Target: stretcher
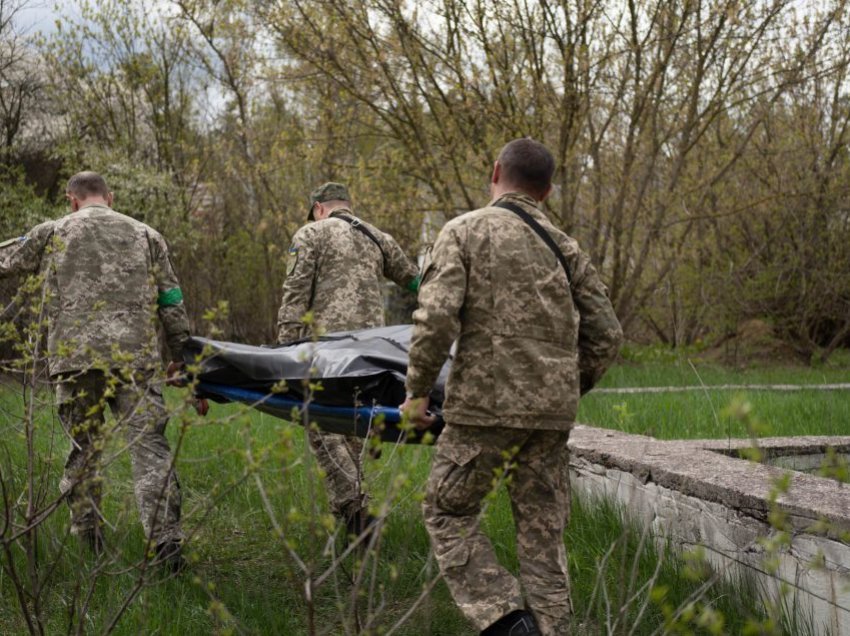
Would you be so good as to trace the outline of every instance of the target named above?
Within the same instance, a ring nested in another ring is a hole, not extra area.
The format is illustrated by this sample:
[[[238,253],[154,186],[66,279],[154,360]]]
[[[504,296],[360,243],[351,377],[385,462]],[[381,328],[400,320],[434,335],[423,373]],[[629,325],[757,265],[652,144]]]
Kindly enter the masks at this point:
[[[314,423],[324,431],[362,437],[378,436],[386,442],[418,443],[438,435],[443,426],[441,411],[449,362],[444,365],[430,397],[431,410],[437,417],[436,423],[428,429],[429,436],[402,423],[398,405],[404,401],[405,391],[404,385],[412,325],[396,326],[328,334],[315,340],[306,340],[279,346],[256,346],[192,337],[185,350],[185,359],[194,376],[197,395],[218,402],[233,402],[246,404],[280,419],[303,425]]]

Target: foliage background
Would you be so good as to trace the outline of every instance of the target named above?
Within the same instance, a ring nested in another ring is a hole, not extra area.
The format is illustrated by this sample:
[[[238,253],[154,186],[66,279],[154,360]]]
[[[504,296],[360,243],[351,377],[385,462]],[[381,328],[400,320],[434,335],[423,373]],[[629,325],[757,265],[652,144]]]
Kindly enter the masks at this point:
[[[204,333],[207,309],[229,304],[214,316],[223,339],[271,343],[288,241],[305,219],[307,195],[319,182],[338,179],[350,185],[358,212],[395,236],[412,256],[424,249],[444,220],[487,203],[489,171],[503,143],[527,134],[548,144],[560,166],[547,212],[557,225],[578,238],[601,271],[630,339],[663,345],[639,352],[720,350],[749,328],[801,361],[817,363],[805,379],[838,379],[846,372],[816,368],[850,342],[850,156],[850,18],[846,0],[504,0],[156,0],[76,0],[62,3],[55,29],[44,35],[26,31],[18,17],[28,0],[0,0],[0,239],[20,235],[42,220],[64,213],[63,186],[69,175],[86,168],[103,173],[116,193],[116,208],[156,226],[169,240],[196,332]],[[321,629],[354,631],[363,618],[385,628],[414,612],[402,630],[456,633],[465,625],[441,586],[414,606],[433,573],[416,500],[428,465],[427,451],[386,457],[366,468],[378,503],[395,506],[384,535],[393,559],[338,560],[322,549],[338,542],[327,514],[298,429],[234,410],[201,424],[173,394],[171,435],[187,482],[186,524],[193,532],[193,581],[175,583],[148,569],[121,452],[110,467],[110,554],[94,564],[67,535],[67,521],[52,508],[65,441],[52,418],[44,375],[38,376],[37,330],[26,330],[14,353],[35,369],[28,384],[0,389],[3,439],[0,467],[5,523],[0,534],[5,579],[0,579],[0,631],[161,631],[234,633],[299,629],[317,619]],[[578,608],[599,625],[621,612],[645,634],[671,627],[664,611],[685,603],[696,586],[680,560],[654,580],[658,560],[635,548],[647,540],[620,522],[618,511],[577,503],[569,537]],[[653,399],[589,396],[581,418],[617,428],[667,437],[745,435],[740,422],[712,415],[726,398],[707,391],[705,398]],[[780,433],[835,433],[846,423],[846,399],[831,395],[758,403]],[[740,622],[767,620],[743,583],[731,592],[713,587],[702,609],[723,612],[730,632],[743,632]],[[677,383],[678,368],[655,369],[649,364],[613,372],[608,383]],[[641,570],[630,580],[673,589],[669,607],[639,595],[649,612],[640,624],[626,573]],[[504,497],[485,520],[503,558],[513,559]],[[342,582],[314,597],[307,583],[329,568]],[[618,595],[610,608],[593,605],[594,584],[602,579]],[[361,599],[352,578],[365,567],[378,592]],[[0,282],[1,310],[18,281]],[[386,602],[372,616],[357,614],[374,601]]]
[[[499,148],[509,139],[529,134],[547,144],[558,158],[557,187],[546,208],[555,223],[577,237],[603,273],[622,321],[632,339],[682,346],[728,339],[748,320],[764,320],[805,362],[847,343],[850,327],[848,184],[850,21],[845,0],[741,2],[737,0],[470,2],[458,0],[164,0],[152,4],[131,0],[90,0],[63,4],[55,29],[47,36],[25,32],[14,17],[27,0],[4,0],[0,6],[0,160],[3,166],[2,235],[24,232],[37,218],[60,213],[64,179],[81,168],[104,172],[116,193],[117,208],[157,226],[170,240],[196,324],[205,309],[226,298],[231,307],[225,336],[254,343],[271,341],[286,248],[293,232],[304,222],[306,194],[318,183],[332,179],[349,183],[359,213],[395,235],[412,256],[421,251],[445,219],[487,203],[488,174]]]

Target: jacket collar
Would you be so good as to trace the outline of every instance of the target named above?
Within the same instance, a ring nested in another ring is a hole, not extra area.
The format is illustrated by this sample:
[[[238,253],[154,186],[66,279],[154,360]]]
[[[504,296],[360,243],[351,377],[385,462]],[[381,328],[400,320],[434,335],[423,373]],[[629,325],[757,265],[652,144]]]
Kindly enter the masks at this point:
[[[524,209],[538,220],[550,221],[545,213],[541,210],[541,206],[539,202],[531,196],[524,193],[514,192],[509,192],[494,200],[490,203],[488,207],[496,206],[496,204],[503,201],[513,203],[518,205]]]
[[[332,218],[341,214],[354,215],[350,208],[344,207],[340,207],[335,209],[331,212],[327,218]]]
[[[524,193],[516,192],[509,192],[504,194],[500,197],[492,201],[490,205],[494,205],[496,202],[504,200],[539,209],[539,202],[529,195]]]

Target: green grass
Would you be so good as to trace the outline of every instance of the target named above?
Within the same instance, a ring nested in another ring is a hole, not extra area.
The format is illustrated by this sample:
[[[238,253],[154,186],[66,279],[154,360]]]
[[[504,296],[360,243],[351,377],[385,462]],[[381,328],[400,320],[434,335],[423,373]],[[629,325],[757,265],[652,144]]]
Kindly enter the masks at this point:
[[[749,436],[743,425],[724,414],[724,410],[736,396],[741,395],[752,404],[753,410],[765,425],[765,436],[818,435],[847,435],[850,418],[850,391],[823,391],[783,392],[711,390],[710,385],[729,384],[817,384],[850,382],[850,368],[832,368],[778,367],[731,370],[715,365],[696,362],[693,367],[682,357],[671,361],[640,364],[620,364],[611,369],[601,382],[600,387],[697,386],[705,385],[708,390],[683,393],[644,394],[596,394],[592,392],[581,401],[578,422],[666,439],[743,438]]]
[[[209,634],[217,631],[258,634],[306,634],[307,606],[304,600],[304,578],[285,551],[287,540],[315,573],[332,562],[327,552],[327,505],[320,481],[308,466],[302,431],[277,419],[230,405],[215,406],[211,417],[204,421],[190,414],[172,421],[168,432],[174,446],[182,439],[178,466],[184,497],[184,526],[190,534],[191,569],[177,580],[153,574],[123,617],[116,634]],[[384,457],[367,462],[367,482],[376,502],[390,500],[392,504],[374,573],[375,597],[381,606],[375,625],[386,629],[404,614],[436,572],[421,519],[420,502],[429,467],[430,449],[384,447]],[[566,536],[576,613],[590,618],[590,634],[600,630],[608,612],[600,601],[601,588],[615,609],[633,592],[632,571],[639,586],[652,575],[660,559],[654,543],[622,520],[619,511],[603,503],[574,500],[571,523]],[[582,402],[580,421],[667,438],[745,436],[719,414],[732,397],[731,393],[712,392],[664,395],[590,395]],[[99,578],[85,623],[87,633],[101,633],[134,585],[138,574],[134,567],[145,546],[133,499],[129,462],[123,454],[106,471],[105,513],[116,529],[107,531],[107,540],[115,560]],[[92,577],[93,560],[67,535],[68,515],[63,507],[47,520],[38,534],[41,563],[57,565],[46,584],[43,613],[48,633],[67,633],[76,587]],[[846,393],[754,394],[748,396],[760,417],[769,422],[774,434],[825,434],[842,432],[850,407]],[[0,469],[16,500],[24,493],[26,469],[20,395],[0,386]],[[316,591],[315,620],[322,633],[343,634],[342,619],[355,607],[365,617],[369,600],[360,597],[352,606],[349,574],[357,568],[353,558],[346,561],[343,570]],[[475,633],[456,609],[443,583],[439,583],[398,634],[462,635]],[[36,432],[39,484],[45,501],[55,495],[67,444],[46,403],[37,411]],[[676,607],[700,584],[683,562],[664,550],[657,584],[668,591],[662,604],[651,604],[636,634],[649,634],[663,623],[663,606]],[[666,362],[616,366],[605,379],[602,386],[694,384],[699,381],[687,363]],[[698,369],[704,383],[844,381],[843,370],[768,369],[731,372],[704,365]],[[714,585],[707,600],[726,617],[725,633],[738,633],[758,606],[748,585]],[[512,521],[506,494],[501,492],[488,512],[484,525],[505,565],[517,568]],[[0,574],[0,633],[19,634],[26,629],[7,572]],[[259,492],[258,478],[267,492],[271,516]],[[284,538],[276,532],[271,514],[284,531]],[[19,568],[24,562],[19,549],[14,558]],[[633,619],[637,609],[632,605],[625,614]],[[168,397],[178,407],[179,393]],[[246,466],[255,468],[246,478]]]
[[[689,356],[670,353],[664,359],[640,362],[624,361],[613,366],[604,376],[600,387],[658,386],[684,386],[722,384],[810,384],[850,382],[850,359],[841,359],[841,364],[836,363],[817,366],[758,365],[742,369],[734,369]]]

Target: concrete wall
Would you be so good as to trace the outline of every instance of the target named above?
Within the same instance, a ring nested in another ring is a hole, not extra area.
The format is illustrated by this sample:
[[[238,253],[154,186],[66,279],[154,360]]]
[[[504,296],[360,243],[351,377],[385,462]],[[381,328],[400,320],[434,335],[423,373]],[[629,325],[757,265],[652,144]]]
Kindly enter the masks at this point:
[[[748,445],[747,440],[725,441],[666,442],[644,437],[578,426],[571,439],[573,488],[584,498],[605,498],[619,503],[631,518],[651,528],[657,537],[670,539],[683,550],[703,545],[707,559],[718,572],[735,580],[747,575],[756,581],[763,594],[775,600],[782,594],[787,607],[796,607],[799,615],[813,617],[819,632],[850,636],[850,548],[845,539],[850,525],[850,492],[847,485],[817,477],[794,472],[790,492],[778,501],[793,529],[790,549],[780,552],[778,570],[769,574],[764,561],[765,553],[760,540],[776,534],[766,519],[771,507],[768,500],[774,480],[787,471],[735,458],[735,448]],[[850,438],[784,438],[759,441],[768,458],[823,453],[826,446],[836,446],[845,453]],[[816,522],[821,529],[813,532]],[[843,516],[835,513],[843,508]]]

